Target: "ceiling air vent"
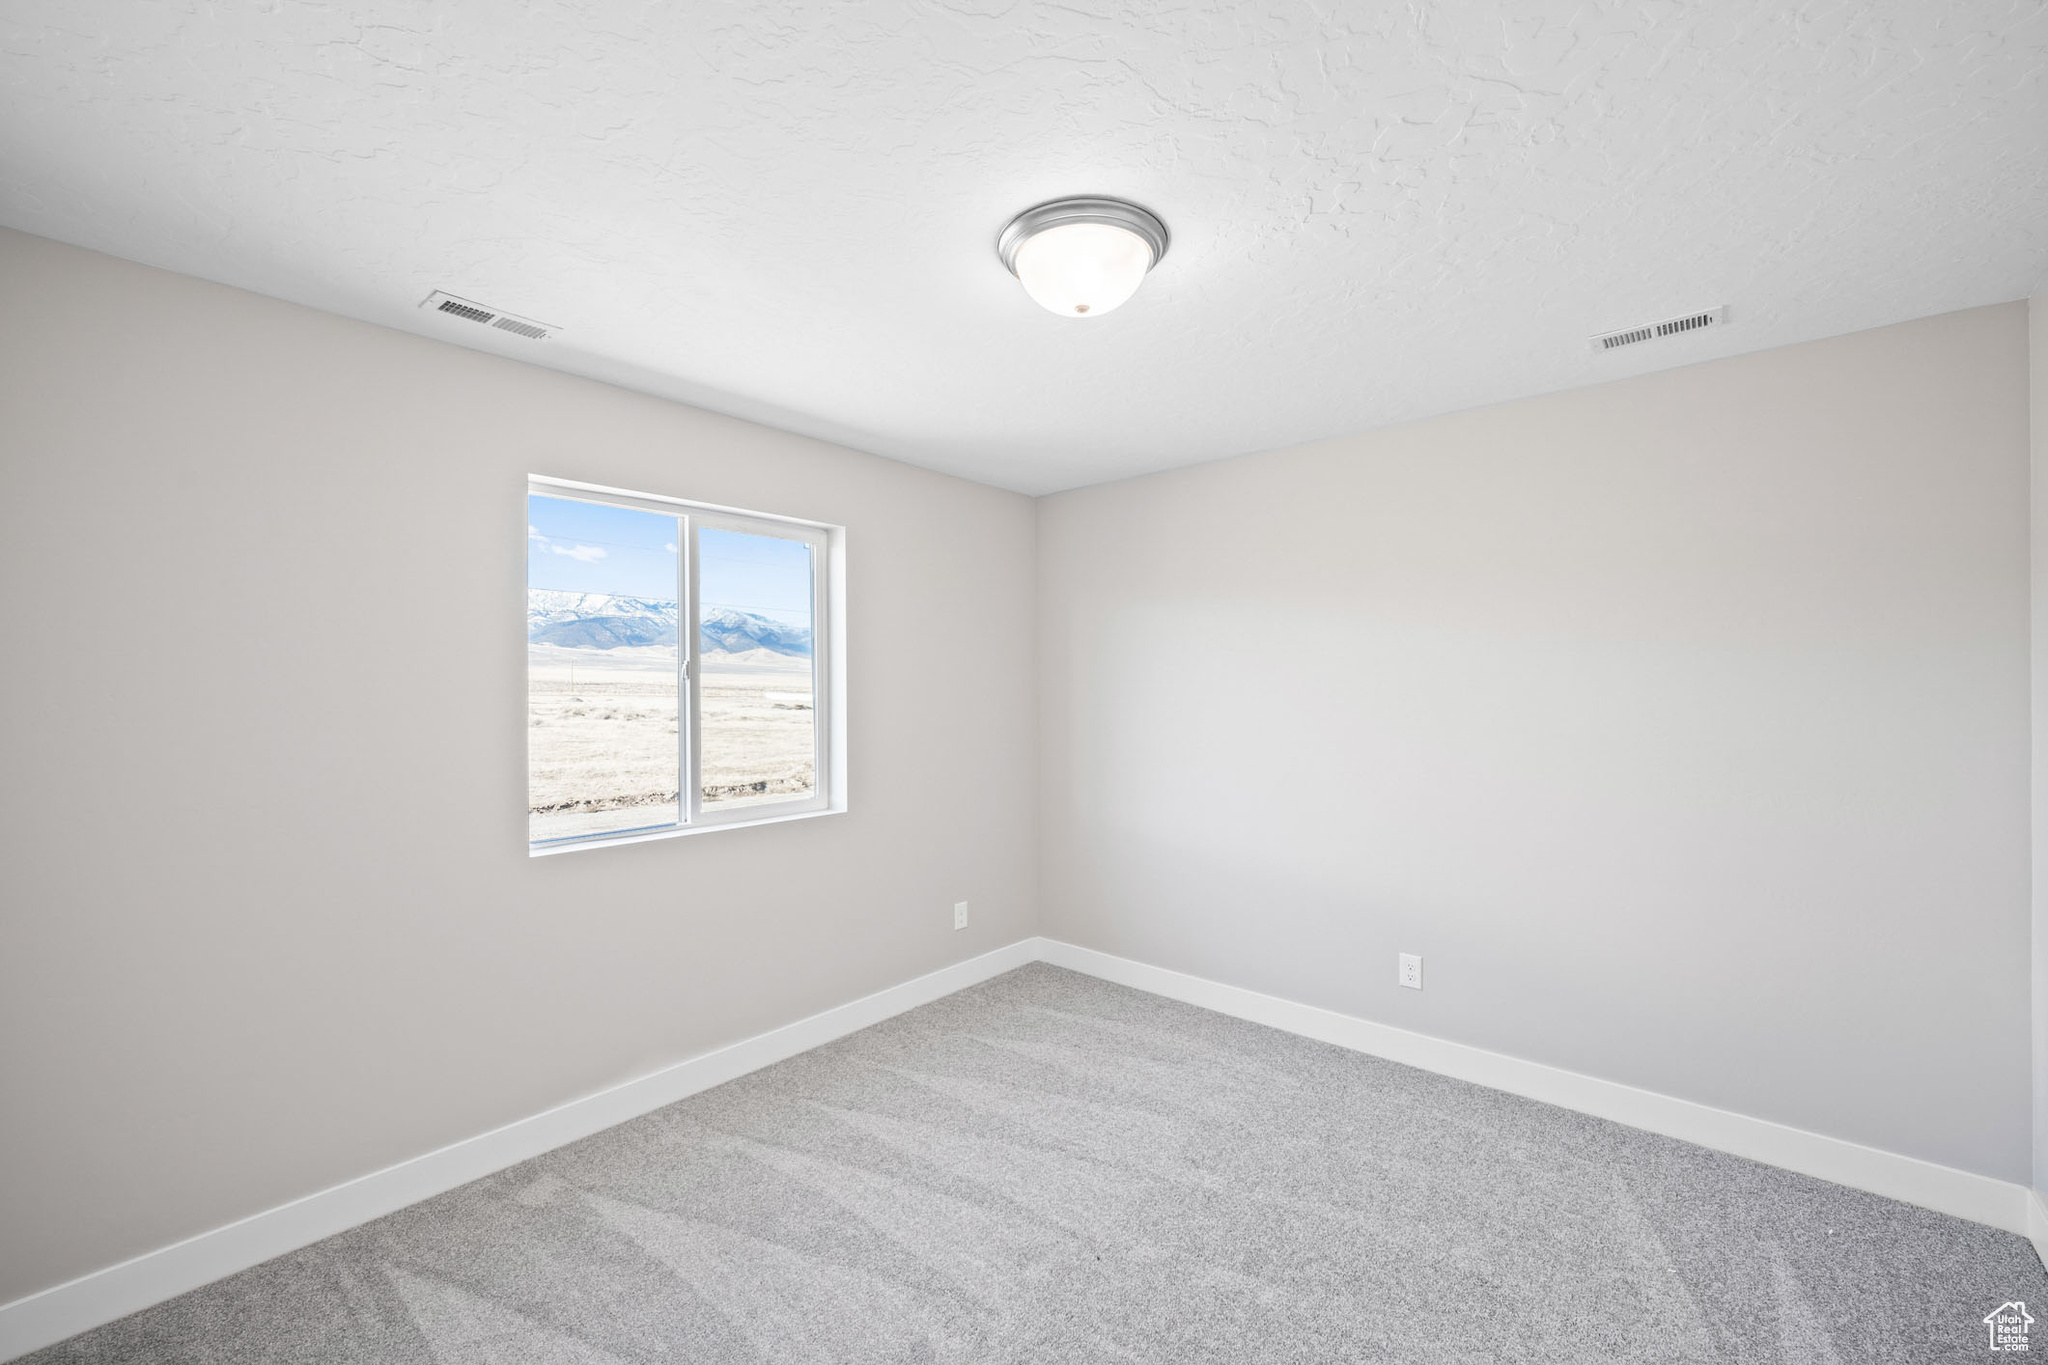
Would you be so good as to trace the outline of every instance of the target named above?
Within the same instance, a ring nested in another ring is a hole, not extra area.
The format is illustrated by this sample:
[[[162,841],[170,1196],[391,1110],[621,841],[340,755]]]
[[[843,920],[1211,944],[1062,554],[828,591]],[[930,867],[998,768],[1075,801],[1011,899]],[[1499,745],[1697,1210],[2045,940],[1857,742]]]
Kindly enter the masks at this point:
[[[501,312],[470,300],[436,291],[423,302],[421,307],[440,313],[482,324],[533,340],[547,339],[557,328]]]
[[[1604,352],[1688,332],[1725,325],[1727,320],[1727,308],[1723,306],[1692,314],[1598,335],[1590,339],[1590,347],[1597,352]]]

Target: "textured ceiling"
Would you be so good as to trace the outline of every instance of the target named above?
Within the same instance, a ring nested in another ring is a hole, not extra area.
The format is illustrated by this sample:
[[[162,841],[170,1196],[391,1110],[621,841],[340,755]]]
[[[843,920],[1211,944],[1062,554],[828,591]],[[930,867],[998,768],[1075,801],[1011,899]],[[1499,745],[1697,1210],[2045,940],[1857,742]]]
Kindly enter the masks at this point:
[[[2048,271],[2048,13],[2040,0],[1405,3],[1033,3],[1029,0],[870,0],[808,4],[575,0],[213,4],[192,0],[11,0],[0,13],[0,222],[328,310],[682,399],[1008,487],[1040,493],[2030,294]],[[1171,252],[1133,302],[1101,320],[1067,321],[1038,310],[994,259],[994,236],[1016,210],[1075,192],[1123,195],[1155,209],[1174,233]],[[1584,346],[1589,333],[1718,304],[1730,305],[1730,327],[1600,357]],[[532,344],[417,309],[436,287],[562,327],[558,339]]]

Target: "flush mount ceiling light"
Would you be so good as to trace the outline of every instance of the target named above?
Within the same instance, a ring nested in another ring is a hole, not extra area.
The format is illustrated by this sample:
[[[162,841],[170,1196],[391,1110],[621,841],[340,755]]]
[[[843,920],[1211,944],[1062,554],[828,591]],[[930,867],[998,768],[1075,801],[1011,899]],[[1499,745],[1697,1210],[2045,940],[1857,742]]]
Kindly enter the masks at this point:
[[[1001,260],[1035,301],[1054,313],[1069,317],[1095,317],[1112,310],[1130,298],[1167,249],[1168,237],[1164,224],[1152,213],[1126,202],[1102,198],[1074,198],[1045,203],[1021,214],[1002,231],[997,246]]]

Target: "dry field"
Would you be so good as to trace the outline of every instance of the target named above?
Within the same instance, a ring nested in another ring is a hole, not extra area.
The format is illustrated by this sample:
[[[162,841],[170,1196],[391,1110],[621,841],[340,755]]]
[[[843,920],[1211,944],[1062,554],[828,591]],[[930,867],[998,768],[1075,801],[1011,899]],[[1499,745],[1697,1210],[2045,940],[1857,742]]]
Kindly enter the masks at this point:
[[[531,838],[539,840],[668,824],[678,820],[677,682],[673,649],[644,647],[596,651],[537,645],[529,647],[529,794]],[[814,785],[814,715],[809,661],[754,651],[700,660],[701,760],[705,811],[721,810],[807,796]]]

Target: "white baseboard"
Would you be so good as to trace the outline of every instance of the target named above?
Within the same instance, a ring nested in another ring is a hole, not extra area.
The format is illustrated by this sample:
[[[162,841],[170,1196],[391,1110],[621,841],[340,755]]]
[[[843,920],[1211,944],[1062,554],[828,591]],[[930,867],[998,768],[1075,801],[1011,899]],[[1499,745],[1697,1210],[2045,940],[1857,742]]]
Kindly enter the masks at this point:
[[[1027,939],[431,1152],[0,1306],[0,1362],[14,1358],[464,1184],[848,1034],[1036,960],[1038,940]]]
[[[1040,939],[1042,961],[1289,1032],[1581,1112],[2030,1237],[2038,1248],[2048,1244],[2048,1213],[2028,1187],[1867,1146],[1255,992],[1050,939]]]
[[[2048,1206],[2028,1187],[1299,1003],[1050,939],[1028,939],[146,1254],[0,1307],[0,1362],[27,1353],[548,1151],[1037,960],[1271,1027],[1622,1123],[2027,1236],[2048,1262]]]
[[[2044,1265],[2048,1269],[2048,1204],[2044,1204],[2041,1191],[2029,1188],[2026,1193],[2026,1234]]]

